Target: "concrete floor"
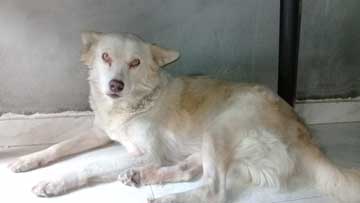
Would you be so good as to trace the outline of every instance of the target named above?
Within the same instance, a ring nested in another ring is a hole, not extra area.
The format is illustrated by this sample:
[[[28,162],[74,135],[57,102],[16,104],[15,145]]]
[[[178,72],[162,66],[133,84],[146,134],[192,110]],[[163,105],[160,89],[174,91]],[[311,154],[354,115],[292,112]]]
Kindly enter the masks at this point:
[[[77,191],[58,197],[50,198],[39,198],[31,193],[31,188],[39,181],[56,176],[70,170],[82,167],[91,162],[114,156],[125,155],[124,149],[118,145],[111,146],[82,154],[44,168],[25,173],[17,174],[10,172],[5,166],[16,157],[45,148],[47,144],[6,148],[0,148],[0,203],[13,202],[24,202],[28,203],[39,202],[49,203],[64,202],[104,202],[109,203],[130,202],[139,203],[146,202],[147,197],[158,197],[163,195],[187,190],[201,185],[200,181],[192,183],[171,184],[163,186],[153,186],[143,187],[139,189],[125,186],[119,182],[109,183],[81,189]],[[341,165],[349,167],[360,167],[360,123],[341,123],[339,124],[330,124],[314,125],[310,126],[316,138],[324,150],[332,160]],[[328,197],[320,194],[310,185],[299,184],[295,187],[290,187],[290,191],[275,192],[270,189],[258,188],[251,188],[244,190],[231,191],[232,202],[238,203],[242,202],[251,203],[328,203],[335,202]],[[26,123],[32,120],[17,120],[25,125],[18,125],[16,130],[25,132],[24,128],[30,128]],[[6,125],[10,121],[2,120],[0,127],[0,132],[7,132]],[[50,123],[52,118],[47,118]]]

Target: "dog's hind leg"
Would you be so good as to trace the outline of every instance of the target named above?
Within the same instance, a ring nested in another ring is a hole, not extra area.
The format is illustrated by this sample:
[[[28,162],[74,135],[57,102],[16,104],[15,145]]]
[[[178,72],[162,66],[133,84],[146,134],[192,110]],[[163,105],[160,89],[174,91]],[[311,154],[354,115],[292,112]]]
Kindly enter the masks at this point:
[[[200,176],[202,172],[201,157],[200,153],[196,153],[191,155],[184,160],[174,165],[161,167],[154,165],[145,166],[136,168],[132,168],[128,170],[124,173],[119,176],[119,180],[126,185],[138,187],[143,185],[158,184],[177,182],[191,181],[195,178]]]
[[[199,188],[186,192],[175,194],[170,195],[155,199],[148,200],[152,203],[191,203],[195,202],[202,203],[225,203],[226,199],[226,176],[228,168],[228,159],[230,154],[224,152],[224,150],[227,150],[225,146],[220,143],[216,143],[216,141],[222,141],[220,140],[214,140],[214,138],[207,134],[204,140],[202,152],[203,180],[206,184]]]

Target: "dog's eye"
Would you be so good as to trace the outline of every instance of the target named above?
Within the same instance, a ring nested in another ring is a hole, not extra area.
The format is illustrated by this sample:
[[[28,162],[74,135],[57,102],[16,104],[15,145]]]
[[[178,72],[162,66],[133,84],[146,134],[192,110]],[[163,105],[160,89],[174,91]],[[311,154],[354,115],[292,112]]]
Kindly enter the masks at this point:
[[[140,59],[136,58],[137,59],[133,59],[128,65],[129,65],[129,68],[134,68],[140,65]]]
[[[103,52],[105,53],[102,53],[102,57],[103,61],[107,63],[111,66],[112,60],[108,53],[107,52]]]

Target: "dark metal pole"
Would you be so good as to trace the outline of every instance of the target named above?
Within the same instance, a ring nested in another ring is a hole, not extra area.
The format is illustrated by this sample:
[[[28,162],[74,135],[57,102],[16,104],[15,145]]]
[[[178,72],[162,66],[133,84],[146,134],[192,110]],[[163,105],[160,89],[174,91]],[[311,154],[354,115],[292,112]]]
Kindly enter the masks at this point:
[[[301,14],[301,0],[280,0],[280,15],[279,50],[278,79],[278,94],[293,107],[296,97],[297,70],[298,61],[299,39],[300,32]]]

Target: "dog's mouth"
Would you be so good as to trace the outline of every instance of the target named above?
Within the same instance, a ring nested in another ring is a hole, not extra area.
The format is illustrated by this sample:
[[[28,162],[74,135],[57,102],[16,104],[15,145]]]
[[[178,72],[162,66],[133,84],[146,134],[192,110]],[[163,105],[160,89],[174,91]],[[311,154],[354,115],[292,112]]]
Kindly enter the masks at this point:
[[[120,95],[113,93],[109,93],[106,95],[113,99],[116,99],[120,97]]]

